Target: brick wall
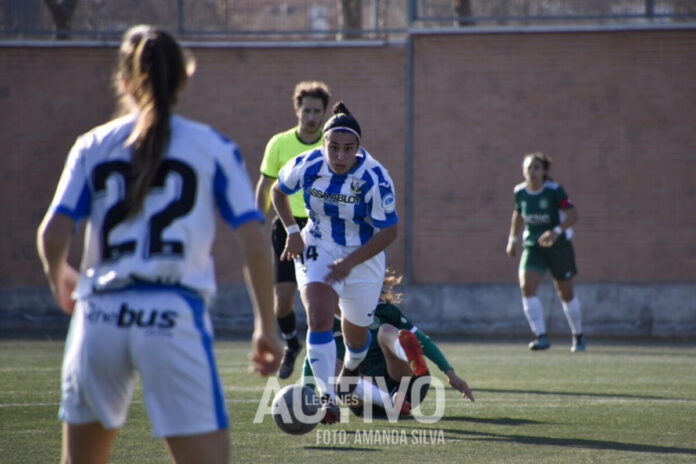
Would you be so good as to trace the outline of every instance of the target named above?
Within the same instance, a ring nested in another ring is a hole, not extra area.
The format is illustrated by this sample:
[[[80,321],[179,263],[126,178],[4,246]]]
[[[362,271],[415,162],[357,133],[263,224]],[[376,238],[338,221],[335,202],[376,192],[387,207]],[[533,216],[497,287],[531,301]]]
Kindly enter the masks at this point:
[[[696,277],[696,220],[689,212],[689,200],[696,191],[696,30],[647,30],[603,32],[555,32],[423,35],[414,37],[414,66],[413,187],[406,191],[406,47],[400,44],[360,47],[279,48],[193,48],[199,66],[181,106],[181,114],[208,122],[238,142],[255,182],[267,137],[295,123],[290,97],[295,81],[316,78],[329,83],[335,100],[344,99],[363,127],[365,147],[387,166],[397,185],[400,214],[404,220],[406,194],[413,198],[413,280],[423,283],[514,283],[517,263],[505,257],[504,249],[512,207],[512,187],[522,179],[520,165],[524,152],[541,149],[555,158],[552,175],[567,188],[581,215],[574,240],[582,279],[592,282],[693,281]],[[0,160],[0,212],[4,232],[0,247],[0,290],[45,284],[35,250],[35,231],[54,190],[66,154],[78,134],[109,118],[115,108],[108,87],[115,49],[109,46],[17,47],[0,44],[0,136],[4,152]],[[220,227],[216,251],[220,283],[240,283],[239,256],[229,230]],[[404,226],[397,243],[389,250],[389,264],[403,271],[405,260]],[[72,255],[75,260],[80,251],[77,242]]]
[[[512,187],[522,180],[521,163],[524,152],[543,151],[555,158],[550,175],[564,186],[578,208],[579,219],[574,240],[581,279],[592,281],[687,281],[696,279],[696,218],[689,213],[688,201],[696,192],[696,31],[634,31],[547,33],[426,35],[415,40],[414,87],[414,279],[423,282],[495,282],[515,280],[517,263],[504,254],[513,204]]]

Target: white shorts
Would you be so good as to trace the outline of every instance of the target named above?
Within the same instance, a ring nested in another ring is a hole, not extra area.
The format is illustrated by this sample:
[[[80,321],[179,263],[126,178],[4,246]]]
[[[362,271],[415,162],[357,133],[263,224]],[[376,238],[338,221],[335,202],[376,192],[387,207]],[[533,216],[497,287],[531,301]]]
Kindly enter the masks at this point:
[[[353,268],[348,277],[343,281],[331,284],[339,297],[339,305],[344,316],[352,323],[358,326],[366,327],[372,323],[375,311],[382,289],[386,266],[386,253],[382,252]],[[303,233],[303,238],[305,242],[305,251],[302,259],[295,259],[295,266],[298,288],[301,289],[311,282],[323,282],[330,271],[329,266],[337,260],[346,256],[358,247],[347,247],[323,241],[314,237],[310,234]]]
[[[153,436],[161,437],[207,433],[228,427],[228,414],[213,352],[213,332],[208,311],[202,299],[194,293],[181,289],[154,289],[150,286],[90,296],[77,302],[67,338],[62,370],[61,402],[60,419],[72,424],[99,422],[107,429],[120,428],[125,422],[134,389],[136,371],[140,373],[145,406],[153,426]]]

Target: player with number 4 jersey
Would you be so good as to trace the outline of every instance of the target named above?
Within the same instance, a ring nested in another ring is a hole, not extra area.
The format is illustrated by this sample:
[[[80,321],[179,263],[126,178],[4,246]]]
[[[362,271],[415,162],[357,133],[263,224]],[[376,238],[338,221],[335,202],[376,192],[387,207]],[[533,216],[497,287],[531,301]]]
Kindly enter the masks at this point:
[[[336,348],[332,331],[334,311],[340,306],[342,317],[341,325],[346,348],[342,378],[353,377],[371,344],[369,328],[380,293],[386,267],[385,249],[396,238],[398,221],[393,184],[386,170],[360,144],[361,136],[360,125],[340,101],[333,109],[334,116],[325,124],[323,147],[299,156],[284,166],[271,190],[273,204],[288,233],[287,243],[281,259],[294,259],[298,284],[308,317],[307,352],[322,400],[323,423],[334,423],[340,419],[334,389],[327,384],[333,375],[336,363]],[[302,190],[309,219],[302,231],[294,220],[288,196]]]

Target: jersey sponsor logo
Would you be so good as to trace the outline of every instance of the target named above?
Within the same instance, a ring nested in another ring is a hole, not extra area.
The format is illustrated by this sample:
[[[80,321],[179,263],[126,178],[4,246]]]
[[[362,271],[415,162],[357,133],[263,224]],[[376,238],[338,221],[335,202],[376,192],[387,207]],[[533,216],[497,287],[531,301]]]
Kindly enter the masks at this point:
[[[319,190],[315,188],[309,188],[308,193],[312,196],[320,199],[327,202],[336,204],[340,203],[351,204],[359,204],[361,201],[361,197],[358,195],[348,195],[341,193],[330,193]]]
[[[98,307],[95,303],[90,301],[86,310],[85,311],[85,316],[88,322],[93,324],[102,323],[110,324],[115,322],[118,318],[118,312],[108,312],[103,309]]]
[[[382,206],[383,210],[387,213],[392,213],[395,209],[396,204],[395,203],[395,199],[393,194],[389,193],[382,198]]]
[[[550,223],[551,219],[549,214],[546,213],[542,214],[532,214],[524,215],[524,220],[526,224],[533,225],[542,225]]]
[[[177,312],[170,310],[146,309],[140,309],[129,307],[125,302],[119,310],[117,324],[118,327],[128,328],[134,326],[145,328],[170,329],[176,327]]]

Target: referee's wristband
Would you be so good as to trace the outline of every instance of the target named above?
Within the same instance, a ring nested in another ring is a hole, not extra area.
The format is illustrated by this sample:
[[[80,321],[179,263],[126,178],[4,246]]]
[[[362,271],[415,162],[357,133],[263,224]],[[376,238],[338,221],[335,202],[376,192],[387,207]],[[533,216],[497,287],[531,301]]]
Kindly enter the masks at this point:
[[[553,230],[557,235],[561,235],[563,233],[563,229],[559,226],[561,225],[557,225]]]
[[[287,227],[286,226],[286,231],[287,235],[293,234],[294,233],[298,233],[300,232],[300,228],[298,224],[293,224]]]

